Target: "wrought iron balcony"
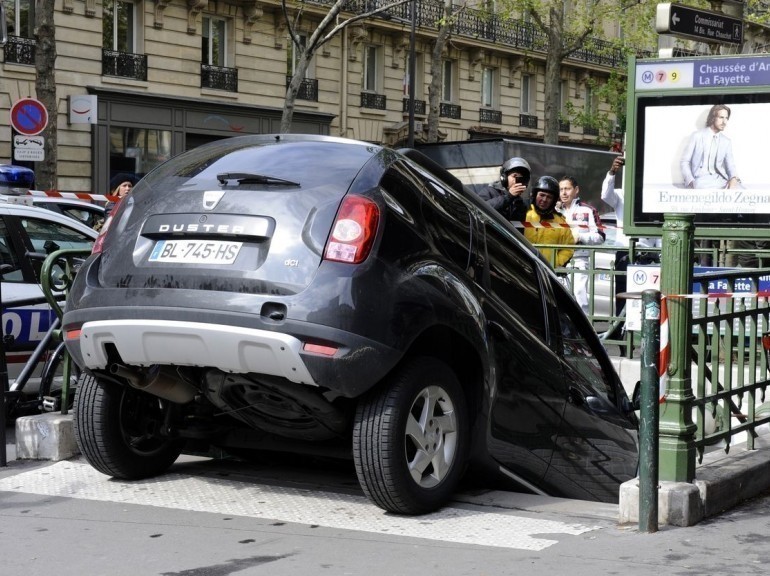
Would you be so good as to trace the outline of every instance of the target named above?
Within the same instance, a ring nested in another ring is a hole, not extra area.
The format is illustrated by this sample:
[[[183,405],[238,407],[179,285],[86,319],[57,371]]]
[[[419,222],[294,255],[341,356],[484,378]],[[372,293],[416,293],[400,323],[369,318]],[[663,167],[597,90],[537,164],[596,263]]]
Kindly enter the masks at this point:
[[[558,128],[560,132],[570,132],[570,122],[566,121],[559,121],[559,128]]]
[[[35,61],[36,39],[14,36],[8,36],[8,40],[5,46],[4,53],[5,63],[11,63],[29,65],[34,65]]]
[[[463,37],[489,41],[515,48],[543,53],[547,51],[548,43],[547,35],[536,28],[534,24],[515,20],[496,14],[491,14],[485,9],[466,8],[452,15],[452,34]],[[378,18],[407,22],[411,21],[411,9],[416,7],[415,22],[418,27],[435,30],[437,27],[436,23],[444,18],[444,0],[418,0],[393,7],[377,15]],[[625,67],[626,59],[623,50],[611,42],[598,38],[588,38],[580,50],[570,55],[567,59],[612,67]],[[359,14],[390,4],[393,0],[348,0],[344,6],[344,11]],[[335,0],[308,0],[313,4],[328,6],[333,5]]]
[[[136,54],[104,49],[102,51],[102,75],[107,76],[113,76],[138,80],[147,81],[147,56],[144,54]]]
[[[369,92],[361,92],[361,108],[365,108],[382,110],[386,110],[386,96]]]
[[[519,123],[520,127],[524,128],[537,129],[538,127],[538,117],[534,115],[526,114],[519,114]]]
[[[414,100],[414,113],[417,115],[426,115],[426,102],[423,100]],[[409,106],[410,98],[403,98],[403,107],[402,111],[405,113],[409,113]]]
[[[440,117],[443,117],[453,119],[461,119],[461,106],[453,104],[445,103],[440,103]]]
[[[479,121],[483,123],[502,124],[502,112],[498,110],[494,110],[485,108],[481,108],[479,111]]]
[[[585,135],[598,136],[599,134],[599,129],[595,127],[584,126],[583,129],[583,134]]]
[[[296,98],[298,99],[317,102],[318,100],[318,79],[304,78],[300,86]],[[286,76],[286,85],[288,89],[292,76]]]
[[[238,70],[233,68],[220,67],[206,64],[201,64],[201,88],[207,88],[221,90],[231,92],[238,92]]]

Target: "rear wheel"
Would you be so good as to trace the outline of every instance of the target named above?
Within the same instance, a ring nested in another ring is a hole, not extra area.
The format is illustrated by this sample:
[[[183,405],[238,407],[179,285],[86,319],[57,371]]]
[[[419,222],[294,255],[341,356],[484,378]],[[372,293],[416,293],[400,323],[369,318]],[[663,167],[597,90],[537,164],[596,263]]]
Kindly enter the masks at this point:
[[[417,358],[407,363],[387,378],[375,393],[361,402],[357,409],[353,435],[353,450],[356,473],[364,492],[375,504],[388,511],[404,514],[423,514],[441,507],[454,492],[465,470],[469,443],[469,427],[465,396],[456,376],[446,364],[431,358]]]
[[[92,466],[102,473],[121,479],[137,479],[155,476],[167,470],[181,453],[183,441],[169,438],[162,434],[168,402],[139,390],[107,381],[102,381],[88,374],[83,374],[79,380],[74,409],[74,431],[80,450]]]

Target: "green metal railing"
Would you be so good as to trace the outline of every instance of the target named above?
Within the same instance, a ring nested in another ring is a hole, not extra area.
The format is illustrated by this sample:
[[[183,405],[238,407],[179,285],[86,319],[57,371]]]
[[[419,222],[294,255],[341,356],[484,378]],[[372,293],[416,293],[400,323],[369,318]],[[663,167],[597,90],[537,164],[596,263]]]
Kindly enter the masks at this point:
[[[47,256],[41,268],[40,279],[43,293],[48,303],[61,322],[63,311],[57,299],[61,299],[62,294],[66,294],[71,286],[77,272],[84,259],[90,255],[91,249],[62,249],[54,252]],[[70,395],[70,386],[72,371],[72,363],[69,354],[63,348],[62,369],[61,414],[66,415],[68,411]],[[55,330],[53,337],[55,341],[60,342],[64,340],[61,330]]]
[[[717,266],[730,266],[742,252],[757,256],[760,264],[770,264],[770,250],[749,251],[732,248],[732,241],[695,244],[692,215],[667,215],[663,228],[663,248],[661,252],[661,290],[668,310],[671,360],[667,370],[668,380],[665,399],[660,408],[659,434],[660,480],[691,483],[706,451],[720,447],[726,452],[745,437],[745,449],[754,450],[758,427],[770,423],[770,403],[766,397],[770,381],[770,294],[765,287],[770,283],[770,268],[725,270],[693,275],[695,262],[705,255]],[[572,279],[576,273],[590,274],[589,294],[593,294],[602,274],[610,280],[610,301],[614,301],[616,278],[623,273],[612,266],[608,269],[597,268],[597,257],[606,247],[579,247],[590,252],[588,270],[560,268],[555,271]],[[622,317],[596,310],[596,302],[591,300],[588,315],[598,332],[602,332],[608,322],[621,321]],[[627,332],[622,341],[605,340],[605,344],[616,343],[628,345],[623,355],[638,358],[637,339]]]

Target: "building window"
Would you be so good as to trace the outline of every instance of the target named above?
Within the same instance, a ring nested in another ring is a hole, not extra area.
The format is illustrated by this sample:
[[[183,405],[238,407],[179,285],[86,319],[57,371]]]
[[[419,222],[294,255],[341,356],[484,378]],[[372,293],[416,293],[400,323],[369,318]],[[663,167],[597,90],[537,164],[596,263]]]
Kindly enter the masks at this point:
[[[11,63],[29,65],[34,65],[35,61],[36,41],[34,36],[35,6],[34,0],[0,0],[4,2],[6,9],[6,18],[8,41],[4,49],[4,59],[6,63]]]
[[[570,132],[570,125],[567,105],[569,101],[569,84],[568,80],[561,80],[559,87],[559,131],[564,132]]]
[[[202,50],[201,63],[213,66],[226,67],[227,65],[226,21],[222,19],[205,16],[202,19]]]
[[[301,51],[305,48],[307,40],[307,35],[300,34],[299,37],[301,49],[298,49],[290,38],[287,41],[287,76],[293,77],[298,67],[301,55]],[[314,63],[311,59],[303,77],[303,79],[314,77]]]
[[[103,48],[109,50],[125,53],[137,53],[136,22],[136,8],[134,2],[123,0],[104,0],[103,9]]]
[[[496,70],[492,68],[486,67],[482,71],[481,103],[482,107],[492,108],[496,108],[496,95],[495,93],[497,84],[496,81]]]
[[[110,162],[109,169],[110,177],[122,172],[131,174],[139,178],[157,166],[171,157],[172,133],[166,130],[135,128],[110,127]]]
[[[7,31],[8,35],[26,38],[34,38],[35,8],[35,0],[1,0],[6,7],[6,15]]]
[[[382,83],[381,78],[382,73],[381,66],[381,47],[373,45],[367,45],[364,49],[363,91],[368,92],[376,93],[380,92]]]
[[[139,53],[141,25],[139,25],[138,14],[135,2],[123,0],[104,0],[103,9],[103,19],[102,74],[106,76],[113,76],[145,81],[147,77],[147,56]]]
[[[521,100],[520,111],[522,114],[535,115],[535,98],[534,94],[535,86],[535,78],[529,74],[522,75],[521,90]]]
[[[455,98],[455,65],[453,61],[449,60],[444,60],[442,65],[443,67],[442,90],[442,102],[453,102]]]

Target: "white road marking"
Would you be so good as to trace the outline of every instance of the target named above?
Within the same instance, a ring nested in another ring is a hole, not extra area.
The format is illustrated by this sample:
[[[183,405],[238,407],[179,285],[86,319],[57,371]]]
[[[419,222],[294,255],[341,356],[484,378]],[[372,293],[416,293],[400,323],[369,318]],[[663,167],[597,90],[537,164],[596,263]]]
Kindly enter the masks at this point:
[[[467,544],[540,551],[559,541],[537,535],[579,535],[599,527],[514,515],[510,511],[494,513],[447,507],[428,515],[412,517],[387,514],[363,497],[327,492],[273,486],[220,478],[200,477],[171,473],[147,480],[128,482],[111,479],[84,463],[62,461],[50,466],[0,479],[0,490],[81,499],[153,506],[220,514],[273,519],[286,522]]]

